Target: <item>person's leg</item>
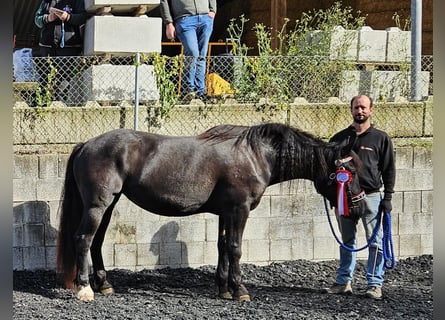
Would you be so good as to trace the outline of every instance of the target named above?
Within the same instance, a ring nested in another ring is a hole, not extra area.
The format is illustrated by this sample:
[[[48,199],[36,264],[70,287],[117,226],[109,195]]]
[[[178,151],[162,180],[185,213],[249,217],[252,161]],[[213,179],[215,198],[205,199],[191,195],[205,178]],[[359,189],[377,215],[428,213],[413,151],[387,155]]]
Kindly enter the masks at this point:
[[[206,93],[206,85],[205,81],[206,69],[207,56],[209,40],[213,30],[213,23],[214,19],[207,14],[199,15],[199,25],[197,31],[198,42],[199,52],[199,57],[197,63],[195,83],[197,90],[198,96],[204,96]]]
[[[355,268],[356,264],[356,252],[351,251],[344,248],[340,245],[340,257],[339,266],[337,270],[336,283],[341,284],[345,284],[352,281]],[[356,222],[350,219],[346,218],[342,216],[338,216],[338,224],[341,234],[343,244],[347,247],[354,249],[356,248],[356,237],[357,233]]]
[[[383,283],[384,269],[384,260],[382,248],[382,242],[383,232],[380,226],[381,219],[379,213],[379,206],[381,198],[380,193],[376,193],[368,194],[365,199],[367,203],[367,209],[362,219],[367,240],[368,241],[370,240],[376,227],[380,228],[374,240],[370,244],[367,265],[367,272],[366,276],[368,284],[368,287],[381,287]]]
[[[176,33],[178,37],[184,48],[184,55],[185,55],[183,72],[181,93],[184,95],[195,90],[195,80],[197,59],[199,55],[199,51],[197,33],[198,20],[198,16],[189,16],[187,17],[181,18],[175,21]]]

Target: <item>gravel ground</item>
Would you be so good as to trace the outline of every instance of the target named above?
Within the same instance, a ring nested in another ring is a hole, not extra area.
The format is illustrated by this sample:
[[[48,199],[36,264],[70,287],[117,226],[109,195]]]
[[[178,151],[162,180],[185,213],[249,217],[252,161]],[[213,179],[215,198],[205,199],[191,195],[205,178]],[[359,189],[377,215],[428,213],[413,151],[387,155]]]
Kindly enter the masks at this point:
[[[220,299],[216,297],[216,288],[214,284],[215,266],[206,266],[196,269],[191,268],[147,270],[132,272],[125,270],[112,270],[108,273],[117,293],[109,296],[98,294],[93,302],[83,302],[75,299],[71,291],[59,287],[54,271],[15,271],[13,277],[13,319],[202,319],[371,319],[433,319],[433,255],[426,255],[398,261],[395,270],[387,270],[382,300],[374,301],[365,297],[364,261],[359,261],[353,286],[354,294],[350,296],[329,295],[321,293],[320,289],[331,284],[337,265],[337,261],[312,262],[304,260],[289,261],[265,266],[242,264],[243,278],[252,298],[252,302],[240,302]]]

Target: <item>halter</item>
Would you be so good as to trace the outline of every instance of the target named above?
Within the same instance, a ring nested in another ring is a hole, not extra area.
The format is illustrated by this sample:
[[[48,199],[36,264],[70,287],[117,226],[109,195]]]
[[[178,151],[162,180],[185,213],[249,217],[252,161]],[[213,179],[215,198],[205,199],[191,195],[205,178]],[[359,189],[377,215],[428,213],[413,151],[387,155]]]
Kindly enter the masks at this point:
[[[358,194],[352,194],[349,185],[352,180],[352,173],[342,165],[352,160],[351,156],[341,159],[335,160],[335,165],[338,167],[335,173],[331,174],[331,179],[335,179],[337,186],[337,204],[338,214],[347,217],[349,216],[349,207],[354,208],[356,207],[356,203],[361,200],[365,198],[365,193],[362,189]]]

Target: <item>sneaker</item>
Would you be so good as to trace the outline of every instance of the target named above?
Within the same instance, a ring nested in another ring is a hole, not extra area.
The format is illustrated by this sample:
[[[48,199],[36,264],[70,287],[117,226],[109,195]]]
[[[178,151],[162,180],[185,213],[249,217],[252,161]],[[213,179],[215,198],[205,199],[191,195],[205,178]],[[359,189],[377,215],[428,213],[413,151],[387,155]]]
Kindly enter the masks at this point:
[[[343,294],[347,295],[352,294],[352,290],[351,283],[350,281],[345,284],[341,284],[335,283],[330,287],[322,289],[322,292],[332,294]]]
[[[368,287],[367,292],[366,290],[365,296],[372,299],[378,300],[382,298],[382,292],[381,287],[375,286],[371,286],[373,287]]]
[[[192,102],[190,101],[196,98],[196,93],[194,92],[189,92],[186,94],[181,96],[180,100],[187,103],[188,103]]]

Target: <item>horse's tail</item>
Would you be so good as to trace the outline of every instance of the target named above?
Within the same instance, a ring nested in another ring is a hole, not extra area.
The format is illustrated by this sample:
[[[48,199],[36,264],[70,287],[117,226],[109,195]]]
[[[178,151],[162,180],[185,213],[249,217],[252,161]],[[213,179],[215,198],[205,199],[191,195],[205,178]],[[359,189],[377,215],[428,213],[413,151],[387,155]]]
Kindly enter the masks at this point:
[[[59,218],[59,227],[57,241],[57,271],[63,275],[64,284],[66,288],[73,288],[75,278],[77,273],[76,256],[76,251],[74,239],[75,233],[80,223],[83,207],[78,187],[74,179],[73,164],[76,154],[80,151],[84,144],[83,142],[74,147],[72,152],[68,160],[66,168],[65,179],[62,192],[61,201],[58,214]]]

